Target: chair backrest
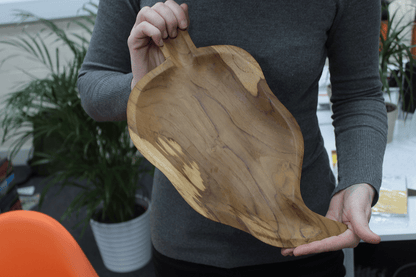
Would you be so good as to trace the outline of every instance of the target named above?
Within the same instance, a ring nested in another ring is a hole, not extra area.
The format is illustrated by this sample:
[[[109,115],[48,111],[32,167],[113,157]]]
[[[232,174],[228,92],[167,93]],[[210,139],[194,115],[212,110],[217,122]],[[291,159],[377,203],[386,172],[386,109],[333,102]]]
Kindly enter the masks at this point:
[[[39,276],[46,277],[52,276],[69,277],[77,277],[81,276],[92,277],[99,277],[82,250],[70,233],[57,221],[48,215],[35,211],[17,210],[0,214],[0,276],[27,277],[35,277]]]

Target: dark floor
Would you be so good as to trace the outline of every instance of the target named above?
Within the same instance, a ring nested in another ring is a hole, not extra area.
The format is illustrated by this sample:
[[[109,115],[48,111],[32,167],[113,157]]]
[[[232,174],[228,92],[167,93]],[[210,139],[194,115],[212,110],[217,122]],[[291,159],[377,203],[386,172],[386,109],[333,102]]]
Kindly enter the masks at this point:
[[[395,271],[400,267],[406,264],[416,262],[416,241],[403,241],[399,242],[383,242],[378,245],[361,244],[354,250],[355,256],[356,277],[365,277],[369,276],[380,277],[392,277]],[[89,224],[82,239],[81,237],[82,225],[75,230],[71,229],[80,221],[76,221],[75,212],[73,217],[62,222],[62,225],[69,231],[79,244],[99,276],[102,277],[130,276],[151,277],[155,276],[152,261],[141,269],[133,272],[120,274],[112,272],[105,268]],[[66,187],[58,194],[60,187],[56,186],[50,189],[46,196],[41,211],[42,212],[58,220],[80,190],[78,188],[70,187]],[[30,176],[30,167],[14,167],[16,184],[23,183],[17,187],[35,186],[35,193],[41,193],[44,186],[45,185],[41,183],[46,177]],[[396,277],[416,277],[416,266],[403,271]],[[151,177],[142,180],[148,194],[151,195]],[[80,213],[80,220],[86,212],[84,208]],[[33,209],[37,210],[37,206]]]
[[[79,222],[76,218],[76,214],[75,211],[72,217],[73,218],[64,220],[62,224],[71,234],[76,240],[94,268],[100,277],[115,277],[119,276],[128,277],[138,276],[143,277],[155,277],[152,260],[141,269],[128,273],[115,273],[109,270],[105,267],[101,257],[90,226],[89,223],[82,239],[80,237],[83,226],[82,224],[76,230],[71,229]],[[45,197],[45,200],[40,211],[50,216],[59,221],[60,218],[66,210],[69,205],[81,189],[73,187],[66,187],[57,195],[60,189],[60,186],[53,186],[48,192]],[[35,186],[35,193],[41,193],[45,185],[41,183],[46,177],[32,176],[31,175],[25,183],[24,180],[26,175],[30,174],[30,167],[25,167],[15,166],[14,169],[16,183],[19,184],[22,180],[24,183],[17,187]],[[86,209],[82,209],[79,215],[79,219],[83,219],[83,215],[86,215]],[[147,179],[143,181],[148,186]],[[31,210],[38,210],[37,206]],[[151,186],[147,189],[151,191]]]

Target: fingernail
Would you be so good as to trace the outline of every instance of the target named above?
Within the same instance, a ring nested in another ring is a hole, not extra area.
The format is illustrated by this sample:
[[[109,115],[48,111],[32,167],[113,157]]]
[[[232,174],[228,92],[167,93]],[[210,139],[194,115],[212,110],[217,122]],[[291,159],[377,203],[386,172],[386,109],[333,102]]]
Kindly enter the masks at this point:
[[[165,38],[165,40],[168,36],[168,34],[166,30],[163,32],[163,38]]]
[[[161,39],[159,43],[159,46],[163,46],[163,40]]]
[[[186,29],[187,27],[187,20],[182,20],[180,23],[180,25],[182,29]]]

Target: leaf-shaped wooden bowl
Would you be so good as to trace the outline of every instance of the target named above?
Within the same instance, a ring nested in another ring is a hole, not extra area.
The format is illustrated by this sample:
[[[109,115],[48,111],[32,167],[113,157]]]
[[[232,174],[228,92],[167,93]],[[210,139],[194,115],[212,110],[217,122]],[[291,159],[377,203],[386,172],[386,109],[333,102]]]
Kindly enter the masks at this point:
[[[144,157],[164,173],[187,203],[196,211],[208,219],[240,229],[268,244],[284,248],[293,247],[340,234],[347,229],[346,225],[326,218],[311,211],[303,202],[300,191],[300,184],[304,147],[301,131],[295,119],[270,90],[260,67],[253,57],[243,49],[233,46],[213,46],[196,48],[187,31],[180,31],[176,39],[165,39],[161,50],[166,58],[165,62],[144,76],[133,89],[128,102],[127,115],[130,135],[134,144]]]

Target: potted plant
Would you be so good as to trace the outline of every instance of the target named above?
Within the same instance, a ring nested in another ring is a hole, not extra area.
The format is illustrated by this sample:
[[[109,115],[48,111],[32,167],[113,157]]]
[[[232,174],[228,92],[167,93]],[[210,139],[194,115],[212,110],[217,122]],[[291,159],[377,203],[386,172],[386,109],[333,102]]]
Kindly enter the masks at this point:
[[[62,190],[66,185],[81,188],[81,192],[77,195],[61,218],[60,222],[77,211],[77,219],[81,209],[87,207],[87,214],[74,228],[84,223],[81,238],[89,222],[105,265],[109,270],[117,272],[127,272],[137,270],[151,260],[150,224],[149,219],[150,202],[147,197],[136,195],[140,178],[147,173],[153,175],[154,167],[141,156],[130,139],[126,121],[122,122],[95,122],[83,109],[77,89],[77,81],[78,73],[88,48],[88,40],[78,35],[69,35],[52,22],[27,13],[20,13],[23,19],[37,19],[46,26],[47,36],[53,35],[57,37],[56,42],[62,43],[71,50],[73,57],[65,66],[60,61],[59,49],[63,46],[58,44],[55,48],[54,63],[50,51],[42,39],[44,32],[34,36],[27,33],[23,36],[12,40],[1,42],[18,48],[47,67],[50,73],[46,78],[34,78],[16,91],[8,95],[5,101],[6,107],[1,113],[4,132],[2,143],[11,138],[15,140],[10,156],[12,160],[20,148],[30,137],[37,138],[41,136],[48,138],[53,137],[62,143],[53,151],[40,151],[35,149],[34,156],[41,158],[32,165],[44,164],[49,167],[53,165],[63,165],[54,170],[46,180],[47,184],[42,192],[38,209],[40,211],[46,194],[51,187],[59,184]],[[96,13],[84,6],[91,16],[72,21],[91,33]],[[21,126],[32,127],[34,124],[38,127],[15,133]]]
[[[384,2],[382,6],[383,17],[380,34],[380,42],[379,65],[380,77],[382,84],[382,91],[387,94],[391,102],[386,102],[386,107],[388,114],[389,129],[388,132],[388,143],[392,141],[394,128],[398,115],[400,105],[399,104],[401,101],[403,107],[408,107],[404,95],[408,89],[412,90],[413,78],[413,67],[416,63],[411,51],[411,50],[415,45],[408,46],[404,41],[405,34],[403,33],[407,27],[414,23],[410,22],[404,26],[400,26],[403,19],[402,17],[396,24],[395,18],[397,14],[397,10],[391,17],[388,8],[388,3]],[[398,93],[397,102],[393,103],[392,98],[392,84],[395,83],[395,89]],[[408,69],[406,69],[406,64],[408,64]],[[407,113],[408,109],[403,111]],[[413,101],[413,99],[409,99],[409,101]]]

